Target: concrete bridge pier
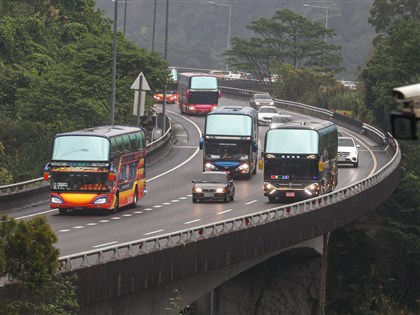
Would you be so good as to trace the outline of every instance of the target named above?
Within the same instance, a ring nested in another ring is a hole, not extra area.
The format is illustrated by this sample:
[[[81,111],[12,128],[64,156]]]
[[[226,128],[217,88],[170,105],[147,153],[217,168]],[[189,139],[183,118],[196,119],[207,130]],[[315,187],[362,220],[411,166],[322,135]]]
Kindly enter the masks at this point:
[[[212,315],[231,314],[285,314],[320,315],[324,314],[325,302],[325,294],[327,250],[327,244],[328,236],[324,236],[323,256],[320,256],[305,249],[294,249],[271,258],[245,271],[224,283],[199,299],[188,308],[188,314]]]

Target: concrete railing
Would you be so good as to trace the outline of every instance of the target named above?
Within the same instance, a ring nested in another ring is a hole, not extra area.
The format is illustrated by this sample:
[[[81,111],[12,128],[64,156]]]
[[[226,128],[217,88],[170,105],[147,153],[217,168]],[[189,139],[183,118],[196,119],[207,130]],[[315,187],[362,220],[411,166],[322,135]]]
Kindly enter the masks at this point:
[[[150,237],[108,247],[60,257],[63,270],[72,270],[127,257],[131,257],[165,249],[184,245],[188,243],[207,239],[243,229],[247,229],[271,222],[314,211],[354,197],[361,193],[366,191],[384,180],[398,168],[401,160],[401,153],[397,143],[392,137],[369,125],[355,122],[354,126],[360,126],[368,133],[381,145],[388,143],[393,145],[386,145],[385,149],[392,157],[387,164],[372,175],[364,179],[343,188],[318,197],[295,203],[258,211],[254,213],[208,224],[189,229],[185,229],[156,237]],[[330,111],[299,103],[276,100],[276,106],[320,118],[334,120],[335,113]],[[250,95],[255,91],[229,88],[229,94],[235,91],[241,95]]]

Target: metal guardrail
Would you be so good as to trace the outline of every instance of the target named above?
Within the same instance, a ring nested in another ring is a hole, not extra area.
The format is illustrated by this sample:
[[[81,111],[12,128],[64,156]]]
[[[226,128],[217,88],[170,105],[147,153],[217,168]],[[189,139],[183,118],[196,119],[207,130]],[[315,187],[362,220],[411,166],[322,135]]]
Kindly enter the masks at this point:
[[[352,197],[370,188],[383,180],[395,170],[400,163],[401,155],[397,142],[392,138],[393,145],[386,148],[392,151],[393,157],[385,166],[367,178],[335,191],[318,197],[295,203],[254,212],[255,213],[196,227],[191,229],[186,229],[155,237],[150,237],[108,247],[60,257],[63,271],[72,270],[127,257],[131,257],[171,247],[181,246],[189,242],[195,242],[239,230],[253,227],[277,220],[281,220],[289,217],[316,210]],[[320,118],[333,116],[333,112],[299,103],[277,100],[277,106],[287,106],[289,110],[308,113]],[[366,129],[375,134],[381,139],[388,141],[386,136],[379,130],[369,125],[365,125]],[[236,89],[241,94],[251,94],[255,91]]]
[[[49,186],[49,182],[45,181],[43,177],[34,179],[23,182],[0,186],[0,198],[3,196],[9,196],[14,194],[18,194],[45,187]],[[158,139],[146,145],[146,149],[148,154],[150,154],[155,151],[169,140],[171,133],[171,126],[169,121],[169,127],[166,131],[164,135]]]

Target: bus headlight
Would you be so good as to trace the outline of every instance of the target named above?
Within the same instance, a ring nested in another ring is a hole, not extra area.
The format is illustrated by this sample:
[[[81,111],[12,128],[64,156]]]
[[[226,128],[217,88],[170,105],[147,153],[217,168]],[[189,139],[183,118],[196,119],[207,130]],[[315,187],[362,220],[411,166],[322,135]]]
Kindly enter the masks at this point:
[[[246,163],[241,165],[235,170],[242,172],[243,173],[247,173],[249,172],[249,168],[250,168],[248,164]]]
[[[264,190],[270,193],[272,193],[276,191],[276,187],[272,185],[269,183],[264,183],[264,187],[263,185]]]
[[[188,109],[193,111],[194,109],[195,111],[195,106],[188,106]]]
[[[107,202],[108,198],[106,196],[103,196],[96,198],[93,203],[94,204],[105,204]]]
[[[204,166],[204,170],[207,171],[212,171],[217,169],[217,167],[210,163],[206,163]]]
[[[56,204],[63,204],[63,203],[62,199],[56,196],[51,196],[50,201],[51,203]]]
[[[315,184],[312,184],[308,186],[304,189],[305,193],[309,195],[309,196],[318,195],[320,188],[318,184],[317,183],[313,183]]]

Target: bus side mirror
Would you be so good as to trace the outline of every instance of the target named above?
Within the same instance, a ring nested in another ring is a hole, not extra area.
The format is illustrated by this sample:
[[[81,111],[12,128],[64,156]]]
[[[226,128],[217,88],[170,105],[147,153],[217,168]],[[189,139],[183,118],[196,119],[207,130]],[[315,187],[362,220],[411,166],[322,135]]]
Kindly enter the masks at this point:
[[[49,172],[44,172],[43,175],[44,180],[47,181],[49,178]]]
[[[258,148],[258,147],[257,143],[253,143],[252,148],[253,152],[257,152]]]
[[[202,150],[203,148],[204,141],[203,137],[201,137],[199,143],[199,149]]]
[[[261,170],[263,169],[263,160],[261,159],[259,159],[258,164],[258,169]]]
[[[318,169],[321,173],[324,169],[324,163],[321,161],[319,161],[318,164]]]
[[[111,182],[115,180],[115,173],[113,172],[109,172],[108,176],[108,180],[111,181]]]

